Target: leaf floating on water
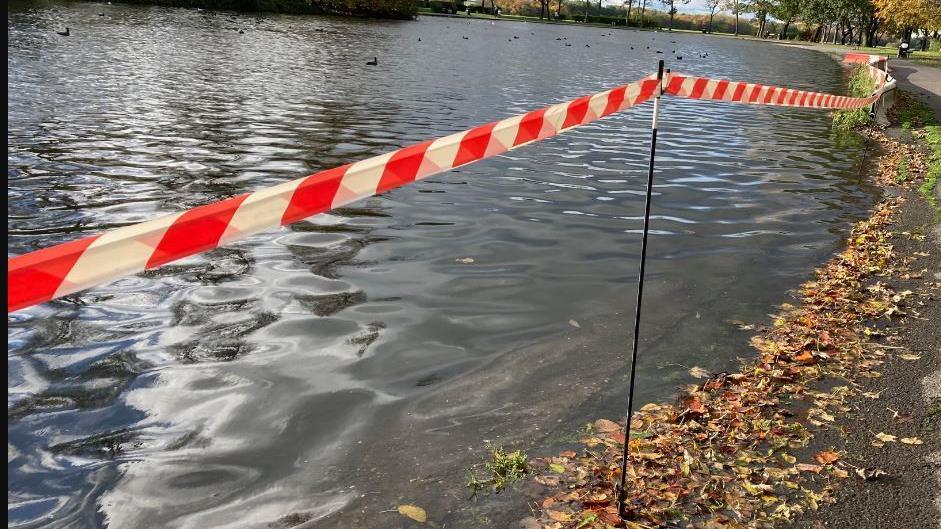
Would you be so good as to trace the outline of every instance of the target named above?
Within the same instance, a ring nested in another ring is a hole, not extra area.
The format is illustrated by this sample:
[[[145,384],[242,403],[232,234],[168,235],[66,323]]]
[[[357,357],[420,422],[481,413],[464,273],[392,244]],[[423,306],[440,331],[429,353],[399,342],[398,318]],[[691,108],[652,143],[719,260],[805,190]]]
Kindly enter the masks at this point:
[[[427,519],[426,511],[422,508],[414,505],[406,504],[398,506],[398,512],[402,515],[407,517],[420,523],[425,523]]]
[[[568,324],[569,323],[572,326],[576,328],[580,328],[580,324],[575,320],[569,320]]]
[[[710,372],[698,366],[694,366],[693,368],[689,369],[689,374],[696,378],[707,378],[710,376]]]
[[[905,438],[901,438],[900,441],[905,444],[914,445],[919,445],[924,444],[922,440],[916,437],[907,437]]]
[[[556,463],[551,463],[549,466],[550,469],[555,472],[561,474],[565,472],[565,468],[563,465]]]
[[[471,264],[475,262],[474,258],[468,257],[463,257],[465,258],[459,258],[454,260],[457,262],[463,264]]]
[[[746,324],[745,322],[738,320],[728,320],[727,323],[734,325],[740,330],[753,330],[756,326],[753,324]]]

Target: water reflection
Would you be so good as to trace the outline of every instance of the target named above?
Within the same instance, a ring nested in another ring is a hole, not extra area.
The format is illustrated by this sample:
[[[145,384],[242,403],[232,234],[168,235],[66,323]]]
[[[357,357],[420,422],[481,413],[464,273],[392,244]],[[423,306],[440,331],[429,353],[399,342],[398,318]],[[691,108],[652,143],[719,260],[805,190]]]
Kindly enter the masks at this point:
[[[8,503],[10,527],[396,527],[399,515],[385,512],[402,502],[421,504],[434,522],[454,527],[505,526],[528,511],[519,495],[504,495],[468,504],[462,468],[474,461],[486,439],[544,449],[563,442],[589,418],[622,413],[625,356],[640,231],[650,109],[648,105],[531,146],[243,242],[11,316],[8,334]],[[19,2],[8,7],[8,206],[10,254],[229,196],[635,79],[654,68],[659,34],[506,23],[429,19],[410,23],[236,14],[83,3]],[[668,99],[664,101],[639,381],[641,399],[664,398],[686,379],[686,365],[721,370],[742,353],[747,336],[725,320],[760,320],[837,245],[848,222],[871,204],[872,191],[860,186],[858,155],[868,147],[829,136],[826,114]],[[841,70],[822,54],[678,33],[676,48],[687,58],[707,50],[709,60],[683,60],[682,71],[820,90],[838,90]],[[64,40],[51,31],[68,23],[74,35]],[[592,46],[558,46],[558,35]],[[362,66],[377,55],[380,67]]]

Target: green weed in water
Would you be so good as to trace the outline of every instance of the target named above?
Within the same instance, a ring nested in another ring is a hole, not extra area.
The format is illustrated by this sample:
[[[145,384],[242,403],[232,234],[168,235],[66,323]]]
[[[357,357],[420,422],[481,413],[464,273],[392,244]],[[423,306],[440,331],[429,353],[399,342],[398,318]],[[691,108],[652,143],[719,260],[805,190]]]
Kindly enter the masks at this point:
[[[472,497],[477,495],[480,491],[489,489],[498,494],[504,490],[510,485],[524,476],[528,471],[528,458],[526,454],[519,450],[508,452],[501,447],[493,446],[488,443],[486,447],[490,458],[483,462],[484,472],[478,475],[478,465],[467,469],[468,475],[468,481],[467,485],[472,491]]]

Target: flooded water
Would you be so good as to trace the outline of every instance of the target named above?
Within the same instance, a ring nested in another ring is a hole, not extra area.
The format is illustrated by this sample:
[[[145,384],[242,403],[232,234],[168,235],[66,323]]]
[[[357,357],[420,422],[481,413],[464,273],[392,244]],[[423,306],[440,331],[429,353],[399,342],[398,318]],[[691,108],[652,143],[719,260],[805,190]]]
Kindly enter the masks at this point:
[[[401,502],[423,506],[435,527],[506,527],[528,513],[524,490],[469,502],[464,468],[480,458],[486,440],[544,453],[571,441],[585,422],[623,413],[642,214],[651,104],[560,136],[241,243],[8,317],[8,518],[10,527],[129,528],[402,527],[404,518],[392,511]],[[822,54],[724,38],[434,18],[389,22],[293,16],[250,16],[205,11],[84,3],[27,2],[8,6],[8,255],[13,255],[255,189],[640,78],[665,57],[674,70],[836,92],[842,87],[841,67]],[[832,137],[825,112],[666,100],[662,113],[638,382],[641,400],[670,398],[694,365],[720,371],[748,353],[746,335],[727,320],[761,321],[838,246],[850,220],[861,217],[875,195],[860,183],[861,146]]]

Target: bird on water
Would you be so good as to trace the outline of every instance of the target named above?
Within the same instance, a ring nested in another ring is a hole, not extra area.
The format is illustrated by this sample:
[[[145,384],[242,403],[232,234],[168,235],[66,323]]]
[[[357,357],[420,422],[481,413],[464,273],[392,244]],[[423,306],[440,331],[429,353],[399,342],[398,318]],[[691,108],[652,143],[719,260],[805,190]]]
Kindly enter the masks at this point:
[[[371,61],[369,61],[365,64],[368,65],[378,65],[378,59],[377,57],[373,57],[375,58]]]
[[[69,27],[66,27],[65,31],[57,31],[56,33],[61,36],[70,36],[70,31]]]

